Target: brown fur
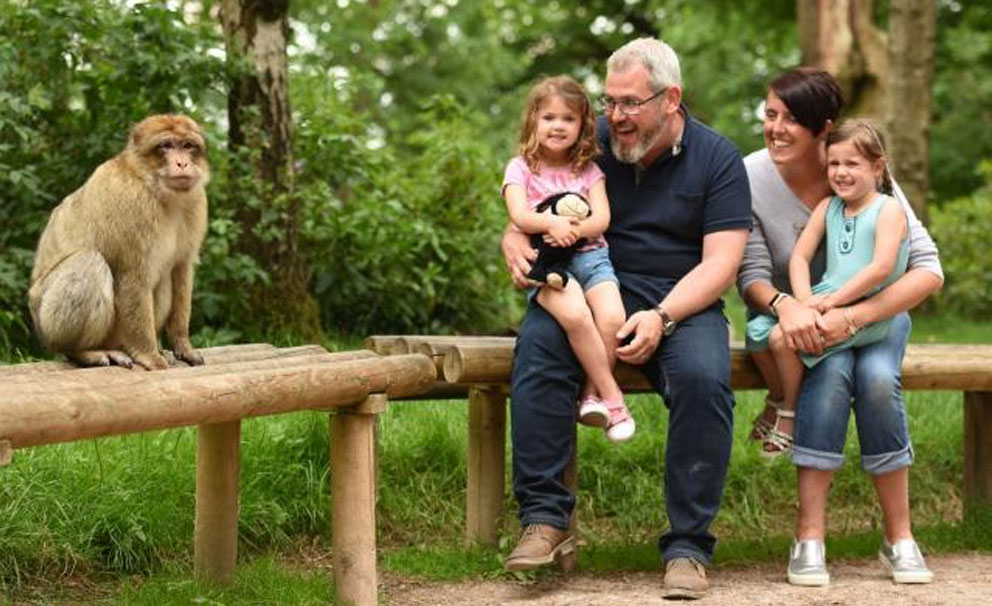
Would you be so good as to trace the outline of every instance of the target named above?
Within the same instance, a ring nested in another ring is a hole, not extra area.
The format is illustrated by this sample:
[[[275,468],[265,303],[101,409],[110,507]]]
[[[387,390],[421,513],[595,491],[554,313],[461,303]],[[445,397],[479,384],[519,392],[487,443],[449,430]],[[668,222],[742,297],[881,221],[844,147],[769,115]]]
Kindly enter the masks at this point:
[[[187,116],[155,115],[134,126],[123,151],[97,168],[84,185],[64,199],[53,211],[38,244],[29,293],[29,304],[36,330],[43,345],[84,365],[138,364],[150,370],[169,366],[158,347],[158,332],[164,327],[176,357],[191,364],[202,364],[202,356],[192,348],[188,335],[194,267],[207,228],[207,202],[205,187],[209,177],[204,138],[198,125]]]

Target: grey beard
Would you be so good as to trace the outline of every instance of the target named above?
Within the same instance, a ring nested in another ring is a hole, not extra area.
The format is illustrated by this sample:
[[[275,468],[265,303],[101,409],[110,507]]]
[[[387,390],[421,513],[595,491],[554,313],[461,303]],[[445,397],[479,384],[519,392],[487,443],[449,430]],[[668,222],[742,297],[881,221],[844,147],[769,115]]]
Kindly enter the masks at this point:
[[[649,131],[642,131],[634,144],[625,150],[611,131],[610,138],[611,149],[615,157],[622,163],[633,164],[639,163],[652,148],[661,134],[662,128],[660,124]]]

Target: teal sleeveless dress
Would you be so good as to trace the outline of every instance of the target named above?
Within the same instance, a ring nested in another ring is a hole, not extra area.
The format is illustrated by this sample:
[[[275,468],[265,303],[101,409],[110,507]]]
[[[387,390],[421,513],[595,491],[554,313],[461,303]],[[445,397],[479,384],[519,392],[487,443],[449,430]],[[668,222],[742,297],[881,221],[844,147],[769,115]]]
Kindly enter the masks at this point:
[[[813,294],[819,294],[835,292],[863,268],[870,263],[874,255],[877,220],[884,203],[892,198],[880,193],[868,206],[855,216],[844,217],[844,202],[837,195],[831,198],[825,216],[825,250],[826,268],[820,282],[812,287]],[[882,340],[888,333],[892,320],[888,319],[865,325],[852,337],[827,349],[820,355],[801,355],[804,364],[810,368],[831,353],[852,347],[859,347]],[[903,236],[893,271],[882,284],[865,296],[870,297],[902,276],[907,269],[909,245],[908,236]]]

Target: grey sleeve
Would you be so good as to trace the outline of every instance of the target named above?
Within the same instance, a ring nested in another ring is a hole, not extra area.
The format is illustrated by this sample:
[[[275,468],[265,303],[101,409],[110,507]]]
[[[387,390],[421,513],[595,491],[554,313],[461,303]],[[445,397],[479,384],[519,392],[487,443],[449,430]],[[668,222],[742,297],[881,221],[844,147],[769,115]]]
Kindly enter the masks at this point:
[[[737,285],[738,291],[742,297],[750,285],[759,282],[772,283],[772,261],[770,251],[765,237],[762,223],[758,217],[754,214],[752,227],[747,241],[737,278]]]
[[[916,216],[904,193],[897,183],[893,182],[894,195],[902,204],[907,216],[907,224],[910,241],[909,250],[908,269],[924,269],[936,275],[943,280],[944,276],[938,254],[938,250],[929,233]]]

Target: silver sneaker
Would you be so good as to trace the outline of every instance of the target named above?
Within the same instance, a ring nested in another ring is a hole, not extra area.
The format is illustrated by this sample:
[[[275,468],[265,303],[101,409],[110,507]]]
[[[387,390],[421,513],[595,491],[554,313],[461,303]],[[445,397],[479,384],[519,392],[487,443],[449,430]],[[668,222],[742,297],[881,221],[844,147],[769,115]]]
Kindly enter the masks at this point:
[[[825,564],[825,545],[820,541],[812,539],[802,541],[794,540],[791,548],[787,573],[789,584],[804,586],[823,586],[829,583],[830,577]]]
[[[893,544],[889,544],[887,540],[883,539],[883,544],[879,551],[879,558],[890,570],[895,583],[930,583],[933,579],[933,573],[927,567],[922,554],[914,539],[905,539],[897,541]]]

